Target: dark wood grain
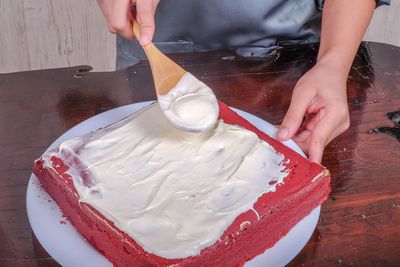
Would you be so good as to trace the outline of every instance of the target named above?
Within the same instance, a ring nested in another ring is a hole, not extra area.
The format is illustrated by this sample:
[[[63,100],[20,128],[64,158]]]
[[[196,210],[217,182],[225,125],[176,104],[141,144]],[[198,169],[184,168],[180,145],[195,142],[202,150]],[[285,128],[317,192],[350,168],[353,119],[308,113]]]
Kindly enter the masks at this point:
[[[359,50],[348,79],[348,96],[351,118],[350,129],[330,143],[325,150],[322,164],[330,170],[332,175],[332,192],[327,202],[323,205],[319,222],[315,231],[307,245],[288,266],[400,266],[400,142],[392,136],[383,134],[369,134],[370,130],[380,127],[396,127],[394,123],[386,117],[386,113],[400,110],[400,48],[378,43],[364,43]],[[57,137],[76,124],[97,114],[116,107],[142,101],[155,99],[152,80],[148,62],[144,61],[127,70],[105,73],[87,72],[87,66],[6,74],[0,75],[0,266],[57,266],[56,262],[44,251],[32,232],[26,213],[26,189],[31,173],[32,164]],[[255,59],[244,59],[225,52],[216,52],[170,55],[175,61],[213,88],[218,98],[227,104],[251,113],[273,124],[280,123],[289,105],[292,90],[299,77],[316,63],[317,45],[305,45],[278,49],[266,57]]]

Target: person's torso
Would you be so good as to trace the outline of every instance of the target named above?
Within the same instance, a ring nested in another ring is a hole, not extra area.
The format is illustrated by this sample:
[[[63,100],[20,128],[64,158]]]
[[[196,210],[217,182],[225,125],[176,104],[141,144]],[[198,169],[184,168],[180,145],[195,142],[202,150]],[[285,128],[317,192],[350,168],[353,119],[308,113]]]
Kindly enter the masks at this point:
[[[321,1],[313,0],[217,0],[161,0],[156,10],[155,19],[156,30],[153,41],[160,50],[166,53],[217,50],[230,50],[242,56],[263,56],[280,45],[315,42],[319,41],[321,18]],[[137,43],[119,37],[117,42],[119,57],[124,55],[130,57],[133,53],[138,58],[143,58],[144,55]]]

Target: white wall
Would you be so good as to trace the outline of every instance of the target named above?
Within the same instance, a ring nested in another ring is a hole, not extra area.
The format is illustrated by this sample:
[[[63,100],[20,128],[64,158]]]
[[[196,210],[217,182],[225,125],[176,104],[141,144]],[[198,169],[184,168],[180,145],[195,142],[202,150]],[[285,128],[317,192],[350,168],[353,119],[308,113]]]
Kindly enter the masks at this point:
[[[96,0],[0,0],[0,72],[9,72],[38,69],[63,67],[86,64],[93,66],[95,70],[113,70],[115,66],[115,36],[108,32],[106,24]]]
[[[373,18],[367,31],[365,35],[364,40],[388,43],[393,45],[400,46],[400,0],[392,0],[391,6],[382,6],[376,9]]]
[[[62,67],[85,64],[93,66],[95,71],[109,71],[115,69],[115,36],[108,32],[105,21],[96,0],[0,0],[0,73],[28,70]],[[384,42],[400,46],[400,16],[396,15],[400,10],[400,1],[392,0],[392,7],[383,6],[377,9],[364,40]]]

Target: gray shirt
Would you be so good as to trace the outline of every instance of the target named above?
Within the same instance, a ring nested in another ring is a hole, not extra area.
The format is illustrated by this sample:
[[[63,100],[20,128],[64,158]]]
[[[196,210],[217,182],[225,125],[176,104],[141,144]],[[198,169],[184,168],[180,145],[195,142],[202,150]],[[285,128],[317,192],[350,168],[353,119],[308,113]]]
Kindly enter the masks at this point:
[[[156,10],[155,19],[156,30],[153,41],[160,50],[165,53],[202,51],[217,50],[229,50],[246,57],[266,55],[278,46],[283,46],[291,44],[300,44],[316,42],[320,40],[321,12],[324,0],[161,0]],[[122,69],[135,64],[141,59],[145,58],[145,54],[137,41],[129,41],[117,35],[117,69]],[[390,4],[390,0],[377,1],[378,5],[382,3]]]

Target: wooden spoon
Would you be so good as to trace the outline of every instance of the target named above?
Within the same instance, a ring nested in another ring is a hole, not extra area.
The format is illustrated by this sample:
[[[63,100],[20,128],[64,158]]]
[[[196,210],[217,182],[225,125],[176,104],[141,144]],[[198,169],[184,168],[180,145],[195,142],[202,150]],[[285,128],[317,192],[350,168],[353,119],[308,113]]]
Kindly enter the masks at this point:
[[[164,95],[168,93],[178,82],[186,72],[185,70],[170,59],[159,50],[155,46],[152,42],[142,47],[143,47],[148,59],[149,60],[157,95]],[[138,23],[134,19],[132,20],[133,26],[133,32],[137,39],[141,38],[140,37],[140,31]]]
[[[147,45],[143,46],[145,52],[150,63],[158,101],[162,111],[168,121],[177,128],[185,131],[198,132],[212,129],[216,124],[219,114],[219,106],[215,95],[210,88],[175,63],[157,49],[152,42]],[[133,20],[133,32],[137,39],[141,38],[139,26],[135,20]]]

